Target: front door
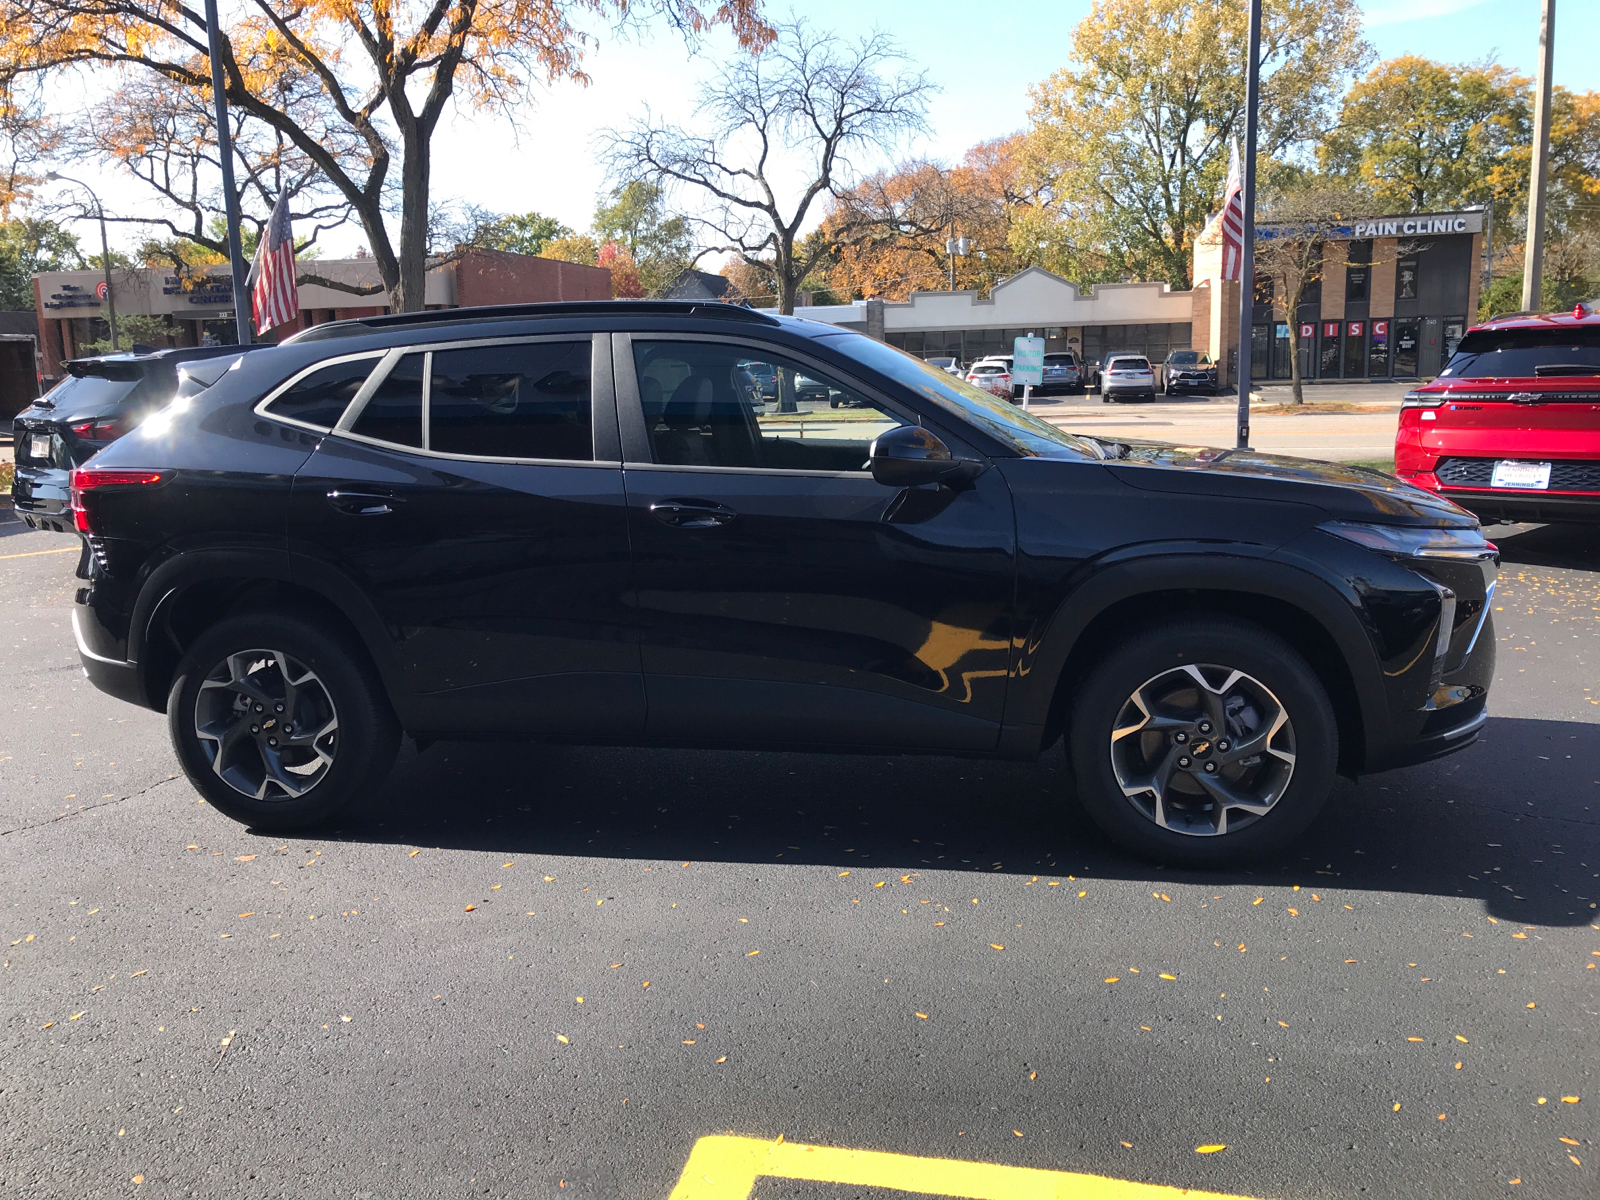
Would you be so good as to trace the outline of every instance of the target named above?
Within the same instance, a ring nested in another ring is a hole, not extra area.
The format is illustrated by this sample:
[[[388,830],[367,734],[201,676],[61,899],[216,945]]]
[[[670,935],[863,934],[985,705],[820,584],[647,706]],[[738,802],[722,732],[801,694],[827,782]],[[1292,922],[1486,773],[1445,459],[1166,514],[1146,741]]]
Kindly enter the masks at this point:
[[[589,735],[616,740],[640,736],[644,710],[635,618],[626,604],[629,559],[607,335],[571,335],[421,348],[384,361],[376,391],[322,443],[295,478],[290,519],[291,546],[300,575],[333,572],[359,587],[388,628],[417,704],[453,732]]]
[[[883,487],[866,470],[868,445],[879,434],[917,416],[828,371],[763,346],[722,339],[635,336],[615,338],[618,399],[626,454],[625,479],[648,705],[647,731],[654,738],[703,744],[860,746],[989,750],[997,745],[1009,666],[1014,537],[1010,493],[996,470],[964,489]],[[750,383],[749,362],[762,362],[776,377],[775,398]]]

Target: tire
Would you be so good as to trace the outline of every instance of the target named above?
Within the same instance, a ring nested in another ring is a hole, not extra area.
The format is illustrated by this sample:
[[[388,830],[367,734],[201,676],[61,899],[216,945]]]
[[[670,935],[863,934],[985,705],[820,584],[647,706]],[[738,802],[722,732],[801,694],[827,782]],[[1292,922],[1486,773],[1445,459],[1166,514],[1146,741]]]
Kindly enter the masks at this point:
[[[1107,835],[1126,850],[1161,863],[1210,868],[1254,861],[1280,852],[1302,834],[1318,815],[1331,788],[1337,765],[1337,723],[1327,694],[1315,672],[1287,642],[1261,627],[1242,620],[1213,618],[1174,622],[1134,636],[1098,661],[1074,699],[1069,726],[1069,743],[1079,802]],[[1217,804],[1213,788],[1260,805],[1260,812],[1222,805],[1223,832],[1216,832]],[[1158,781],[1164,769],[1168,778],[1159,808],[1150,789],[1127,794],[1125,786]],[[1248,744],[1227,747],[1228,736],[1238,738],[1253,742],[1265,733],[1270,739],[1252,755]],[[1212,775],[1196,769],[1207,762],[1219,767]],[[1151,718],[1164,723],[1160,733],[1147,728]],[[1146,717],[1132,698],[1141,695]],[[1203,691],[1193,672],[1207,683]]]
[[[290,832],[326,823],[387,775],[396,757],[401,732],[376,672],[362,649],[301,615],[248,613],[224,620],[201,634],[180,661],[167,701],[169,734],[188,780],[224,815],[265,832]],[[315,725],[311,733],[277,733],[276,750],[263,746],[275,721],[280,731],[294,723],[278,713],[273,700],[288,704],[303,726]],[[248,710],[254,696],[260,704],[259,731]],[[227,686],[228,679],[248,681],[245,689]]]

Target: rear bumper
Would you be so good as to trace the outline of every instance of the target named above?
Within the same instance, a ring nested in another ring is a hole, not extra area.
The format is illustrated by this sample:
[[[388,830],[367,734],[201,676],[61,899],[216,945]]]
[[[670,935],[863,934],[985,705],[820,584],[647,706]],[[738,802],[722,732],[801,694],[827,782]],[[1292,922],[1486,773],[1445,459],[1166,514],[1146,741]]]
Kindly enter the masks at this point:
[[[1102,384],[1102,394],[1104,398],[1114,401],[1126,399],[1144,399],[1153,400],[1155,396],[1154,385],[1143,385],[1136,387],[1119,387],[1106,384]]]
[[[70,512],[70,471],[64,469],[35,467],[20,465],[15,470],[12,493],[14,511],[29,527],[41,530],[77,534]]]
[[[118,699],[144,707],[149,706],[136,663],[98,652],[90,646],[80,620],[82,606],[73,608],[72,617],[72,628],[84,675],[98,689]]]

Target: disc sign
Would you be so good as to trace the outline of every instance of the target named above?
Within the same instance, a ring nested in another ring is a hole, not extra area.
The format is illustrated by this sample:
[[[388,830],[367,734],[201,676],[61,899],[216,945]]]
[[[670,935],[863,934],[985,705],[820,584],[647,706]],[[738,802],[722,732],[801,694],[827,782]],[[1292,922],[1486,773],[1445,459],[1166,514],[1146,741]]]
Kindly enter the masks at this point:
[[[1042,386],[1043,361],[1045,342],[1043,338],[1033,337],[1017,337],[1014,342],[1012,384],[1019,386]]]

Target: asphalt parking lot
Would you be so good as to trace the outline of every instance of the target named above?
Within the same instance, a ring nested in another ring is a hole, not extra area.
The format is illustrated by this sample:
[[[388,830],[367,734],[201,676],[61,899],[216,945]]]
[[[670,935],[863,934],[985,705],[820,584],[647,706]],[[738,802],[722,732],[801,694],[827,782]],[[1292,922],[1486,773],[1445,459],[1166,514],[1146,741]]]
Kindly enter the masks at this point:
[[[1059,1172],[1251,1197],[1594,1197],[1600,1168],[1600,535],[1575,527],[1497,527],[1505,558],[1496,614],[1499,662],[1489,724],[1479,744],[1449,760],[1337,786],[1326,812],[1292,856],[1251,873],[1193,874],[1120,856],[1071,809],[1059,749],[1038,764],[454,744],[407,751],[386,785],[339,828],[313,838],[264,838],[219,817],[177,775],[161,717],[103,697],[81,678],[67,616],[76,551],[66,537],[29,532],[0,511],[0,639],[7,675],[0,743],[4,1192],[27,1197],[728,1197],[803,1200],[902,1194],[1140,1196]]]

